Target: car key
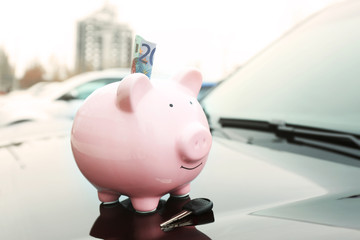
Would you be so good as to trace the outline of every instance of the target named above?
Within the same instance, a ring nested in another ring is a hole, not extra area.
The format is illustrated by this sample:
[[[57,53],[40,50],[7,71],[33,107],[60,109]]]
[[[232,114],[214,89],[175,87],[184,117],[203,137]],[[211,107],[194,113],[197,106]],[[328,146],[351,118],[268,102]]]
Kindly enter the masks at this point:
[[[181,227],[188,226],[192,226],[194,224],[192,220],[190,218],[189,220],[183,221],[176,221],[176,223],[171,223],[166,225],[160,228],[165,232],[168,232],[176,228]]]
[[[212,210],[213,204],[209,199],[205,198],[195,198],[197,199],[193,199],[186,203],[183,207],[183,211],[182,211],[178,214],[175,215],[168,220],[160,224],[160,227],[163,228],[167,226],[167,225],[184,218],[189,215],[192,214],[196,215],[200,215],[209,211]]]
[[[165,232],[167,232],[179,227],[190,226],[194,226],[198,225],[207,224],[215,221],[213,212],[210,210],[209,212],[199,215],[196,216],[196,215],[190,218],[184,218],[175,222],[166,225],[166,226],[160,228]]]

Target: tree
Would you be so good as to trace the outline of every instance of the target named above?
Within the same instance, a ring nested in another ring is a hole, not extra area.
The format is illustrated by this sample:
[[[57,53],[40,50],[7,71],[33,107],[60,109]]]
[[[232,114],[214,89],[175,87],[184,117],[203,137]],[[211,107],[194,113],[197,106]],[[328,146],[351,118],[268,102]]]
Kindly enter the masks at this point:
[[[31,64],[31,65],[25,72],[23,76],[20,80],[20,88],[25,89],[23,88],[28,88],[36,83],[44,81],[44,76],[45,72],[44,69],[39,62],[36,61]]]
[[[12,89],[13,85],[14,78],[14,68],[10,65],[7,54],[6,53],[3,49],[0,48],[0,92],[8,92]]]

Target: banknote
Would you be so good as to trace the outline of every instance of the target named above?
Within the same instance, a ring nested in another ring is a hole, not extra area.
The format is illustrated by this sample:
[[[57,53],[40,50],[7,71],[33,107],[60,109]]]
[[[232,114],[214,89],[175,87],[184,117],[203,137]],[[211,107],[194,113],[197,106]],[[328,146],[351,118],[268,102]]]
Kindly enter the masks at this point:
[[[150,78],[151,76],[152,68],[154,59],[154,55],[156,50],[156,44],[148,41],[136,34],[135,39],[134,53],[133,57],[131,69],[131,73],[142,73],[146,75]]]

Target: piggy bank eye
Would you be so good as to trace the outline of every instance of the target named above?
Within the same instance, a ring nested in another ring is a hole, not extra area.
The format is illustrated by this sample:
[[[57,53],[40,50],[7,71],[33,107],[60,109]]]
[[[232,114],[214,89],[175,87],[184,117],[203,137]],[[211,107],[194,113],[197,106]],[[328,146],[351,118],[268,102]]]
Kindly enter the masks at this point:
[[[192,106],[193,103],[190,99],[190,103]]]
[[[173,107],[173,104],[169,104],[170,107]]]

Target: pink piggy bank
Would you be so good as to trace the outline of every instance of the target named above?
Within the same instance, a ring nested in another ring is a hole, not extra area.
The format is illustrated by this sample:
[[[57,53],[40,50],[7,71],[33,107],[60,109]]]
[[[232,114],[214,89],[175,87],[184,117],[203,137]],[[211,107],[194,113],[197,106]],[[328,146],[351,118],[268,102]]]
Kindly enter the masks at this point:
[[[79,110],[74,120],[71,136],[71,146],[77,164],[81,172],[97,188],[99,200],[106,203],[117,201],[122,194],[129,197],[135,210],[139,212],[149,212],[155,210],[161,197],[168,193],[174,196],[183,196],[188,194],[190,190],[190,183],[201,171],[204,167],[211,147],[212,139],[206,117],[196,97],[200,90],[202,82],[202,77],[199,71],[191,69],[182,72],[170,80],[157,81],[149,80],[146,75],[138,73],[128,75],[122,81],[105,86],[97,90],[87,98]]]

